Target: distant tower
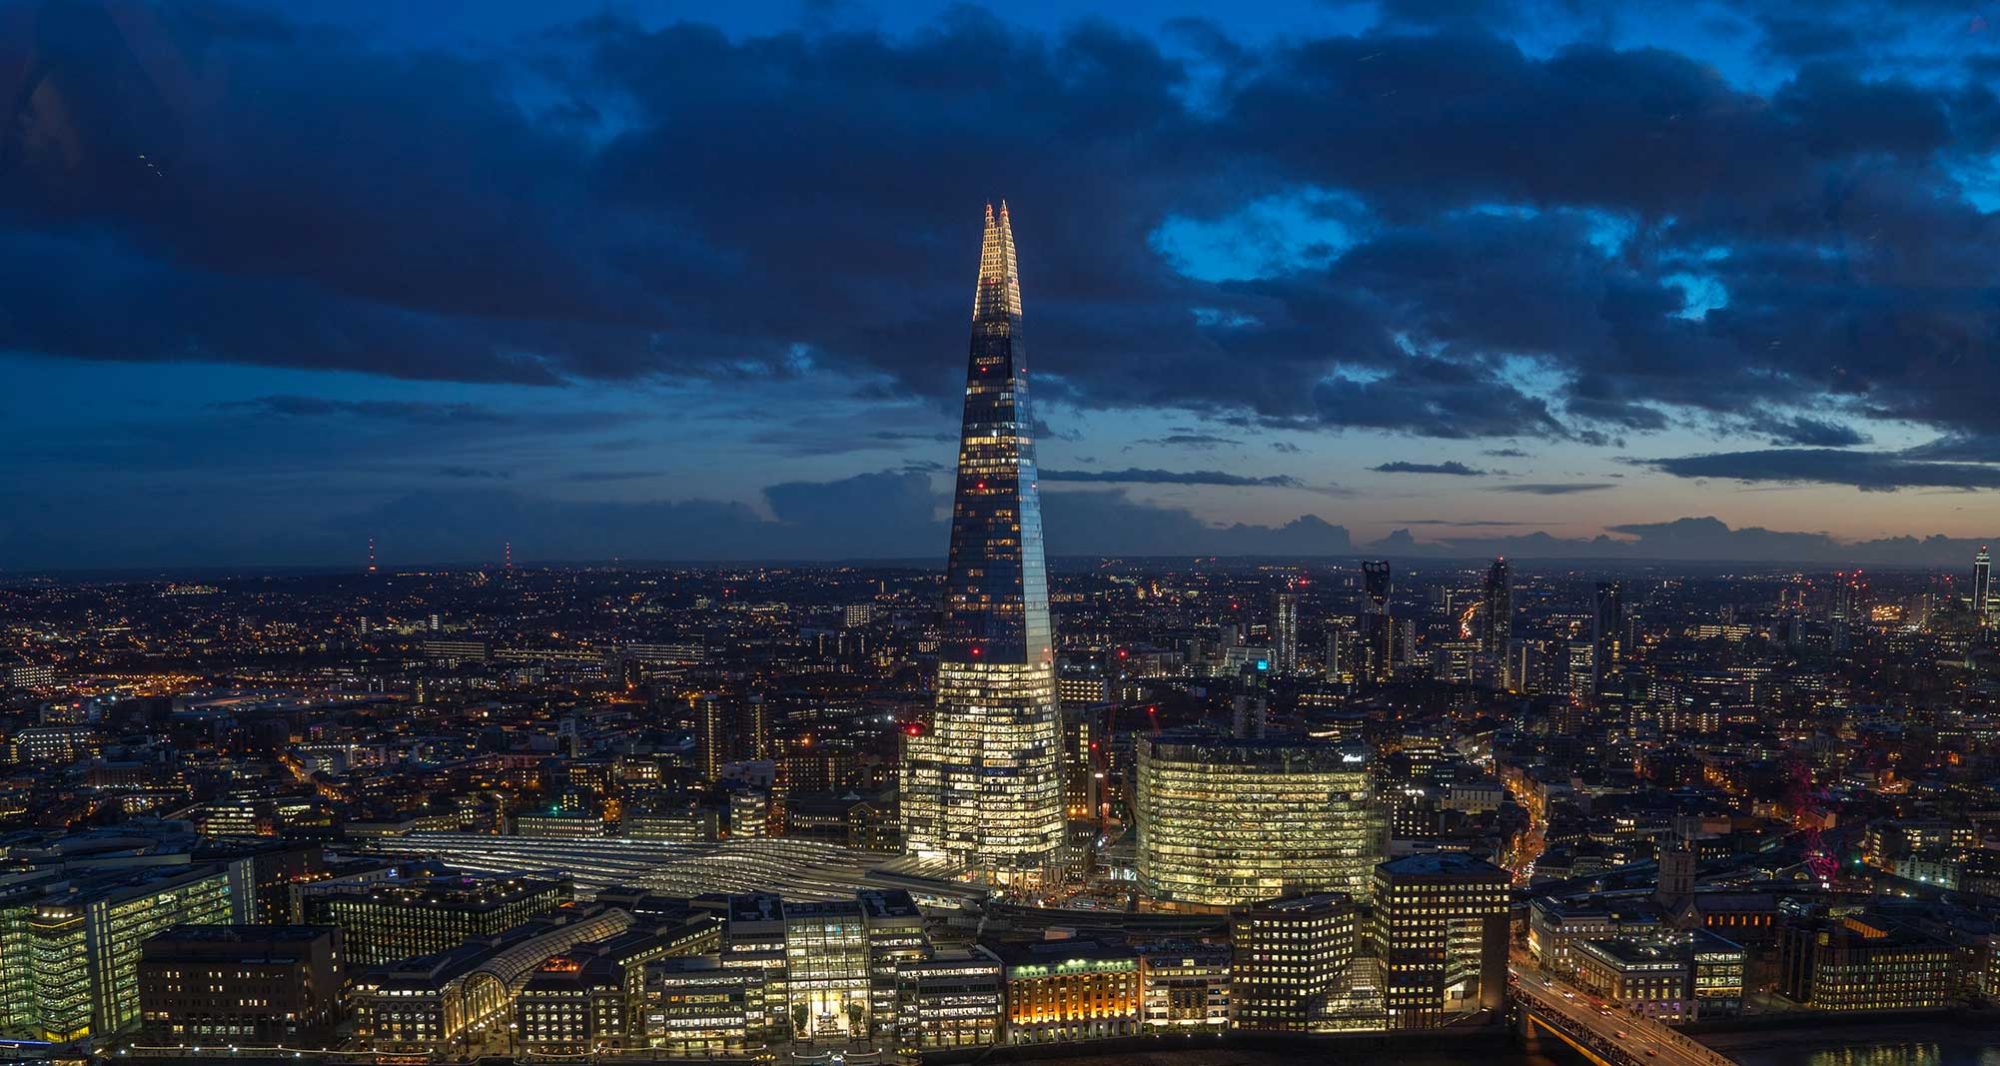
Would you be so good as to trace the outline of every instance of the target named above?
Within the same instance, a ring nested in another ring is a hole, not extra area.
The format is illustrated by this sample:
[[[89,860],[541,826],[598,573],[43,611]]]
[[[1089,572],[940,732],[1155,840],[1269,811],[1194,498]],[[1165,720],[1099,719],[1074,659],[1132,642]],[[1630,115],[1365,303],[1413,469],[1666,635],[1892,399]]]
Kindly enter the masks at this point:
[[[1273,670],[1282,675],[1294,675],[1298,668],[1298,596],[1288,586],[1286,590],[1278,592],[1274,597],[1273,640]]]
[[[368,547],[366,573],[370,574],[374,574],[378,572],[376,557],[376,549],[374,537],[368,538]]]
[[[1389,560],[1369,560],[1362,563],[1364,586],[1373,614],[1388,614],[1388,604],[1392,590],[1392,568]]]
[[[1266,736],[1268,724],[1269,663],[1262,661],[1246,662],[1240,671],[1237,691],[1233,701],[1232,735],[1238,739],[1262,739]]]
[[[696,724],[696,763],[703,779],[712,783],[720,778],[722,767],[732,759],[732,723],[729,705],[723,694],[710,692],[696,695],[690,700]]]
[[[1987,547],[1982,545],[1975,556],[1971,597],[1971,605],[1974,613],[1982,619],[1992,613],[1993,601],[1991,586],[1991,556]]]
[[[1406,650],[1397,648],[1397,627],[1390,613],[1389,604],[1392,592],[1392,566],[1388,560],[1369,560],[1362,563],[1364,588],[1369,601],[1369,610],[1362,618],[1365,664],[1363,672],[1375,680],[1385,679],[1394,673],[1396,662]]]
[[[1063,730],[1057,697],[1042,526],[1024,350],[1020,340],[1022,305],[1011,222],[1004,202],[997,214],[988,206],[974,304],[938,658],[937,701],[930,729],[905,735],[900,804],[906,851],[915,858],[961,864],[983,879],[1032,889],[1054,874],[1066,826],[1061,763]]]
[[[1592,616],[1591,659],[1592,689],[1599,693],[1605,692],[1607,679],[1620,669],[1624,652],[1625,607],[1623,586],[1616,581],[1596,584]]]
[[[1511,639],[1513,609],[1510,569],[1506,559],[1502,557],[1494,560],[1487,573],[1484,586],[1484,609],[1480,628],[1481,651],[1489,655],[1504,655]]]

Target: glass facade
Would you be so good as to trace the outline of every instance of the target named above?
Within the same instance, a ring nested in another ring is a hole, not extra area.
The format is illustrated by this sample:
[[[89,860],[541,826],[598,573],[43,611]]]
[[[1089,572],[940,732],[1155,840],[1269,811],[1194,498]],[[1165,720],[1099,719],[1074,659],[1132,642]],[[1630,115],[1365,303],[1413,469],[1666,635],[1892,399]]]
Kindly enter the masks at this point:
[[[1140,738],[1137,749],[1137,870],[1142,889],[1156,900],[1193,905],[1234,906],[1296,893],[1337,891],[1363,899],[1380,852],[1378,824],[1372,813],[1368,761],[1363,753],[1313,741],[1242,740],[1170,736]]]
[[[153,871],[110,877],[39,898],[24,908],[8,906],[0,920],[0,965],[8,977],[0,986],[6,995],[7,1035],[58,1041],[113,1034],[140,1021],[139,963],[143,942],[174,925],[229,924],[245,921],[252,892],[248,860],[165,876]]]
[[[906,737],[902,807],[906,850],[919,858],[956,863],[993,881],[1033,888],[1054,869],[1065,825],[1060,763],[1062,730],[1056,692],[1051,629],[1024,349],[1020,345],[1021,300],[1010,221],[1004,203],[997,215],[988,207],[975,303],[949,553],[936,710],[930,726]]]

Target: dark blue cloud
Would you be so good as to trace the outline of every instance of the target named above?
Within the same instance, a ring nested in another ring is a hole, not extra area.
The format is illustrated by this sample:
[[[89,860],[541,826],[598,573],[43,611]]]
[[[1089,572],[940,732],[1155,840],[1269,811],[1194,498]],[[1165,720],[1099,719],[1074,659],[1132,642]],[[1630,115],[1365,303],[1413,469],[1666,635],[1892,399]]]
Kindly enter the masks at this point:
[[[1495,486],[1492,491],[1520,494],[1554,496],[1600,491],[1616,487],[1610,483],[1596,482],[1563,482],[1559,483],[1517,483]]]
[[[1791,445],[1820,448],[1833,448],[1857,446],[1869,443],[1872,438],[1850,426],[1814,418],[1801,416],[1790,418],[1764,418],[1753,421],[1753,428],[1758,431],[1772,434],[1772,445]]]
[[[1124,483],[1234,486],[1238,487],[1261,486],[1298,487],[1297,479],[1284,475],[1245,475],[1213,470],[1173,471],[1154,468],[1127,468],[1120,470],[1091,471],[1060,469],[1046,469],[1039,472],[1040,479],[1047,482]]]
[[[1706,454],[1644,461],[1644,465],[1681,478],[1716,478],[1752,482],[1821,483],[1852,486],[1867,491],[1889,491],[1912,487],[1933,487],[1971,489],[2000,488],[2000,465],[1926,461],[1889,453],[1873,453],[1814,448],[1799,448]]]
[[[531,35],[506,53],[393,52],[365,38],[212,5],[174,6],[155,20],[112,19],[85,1],[14,9],[28,35],[0,178],[0,286],[16,296],[0,345],[98,359],[221,360],[471,381],[549,382],[655,376],[784,377],[816,364],[889,375],[901,390],[948,396],[950,323],[962,310],[974,203],[992,192],[1015,198],[1033,318],[1053,394],[1082,404],[1216,410],[1444,437],[1511,435],[1587,440],[1665,426],[1664,404],[1739,412],[1749,403],[1841,392],[1871,413],[1954,429],[1991,428],[1999,408],[1986,377],[1949,374],[1994,347],[1992,223],[1967,203],[1944,169],[2000,137],[1999,109],[1981,85],[1909,81],[1808,63],[1766,95],[1730,83],[1698,55],[1579,44],[1532,56],[1499,35],[1492,4],[1417,5],[1364,34],[1228,47],[1229,76],[1194,107],[1196,71],[1153,37],[1091,21],[1045,35],[966,9],[913,36],[835,29],[738,38],[697,22],[649,28],[605,16]],[[1254,198],[1302,188],[1336,190],[1359,207],[1360,230],[1330,265],[1242,283],[1204,283],[1179,274],[1149,243],[1167,217],[1220,218]],[[1563,378],[1552,403],[1502,372],[1499,359],[1542,359]],[[1727,295],[1727,306],[1689,318],[1679,276],[1695,269]],[[1852,10],[1823,16],[1831,32],[1867,16]],[[1328,377],[1334,366],[1376,368],[1367,378]]]
[[[505,16],[508,37],[413,49],[357,19],[341,29],[294,19],[283,4],[0,1],[0,349],[54,360],[268,367],[288,378],[193,420],[113,425],[15,457],[29,475],[192,470],[388,476],[383,493],[538,459],[603,483],[652,477],[629,463],[602,470],[588,452],[623,448],[598,432],[639,416],[684,421],[710,412],[542,410],[398,397],[322,399],[296,372],[530,387],[553,396],[703,382],[744,391],[732,424],[747,505],[605,503],[607,530],[651,515],[677,544],[792,546],[768,483],[802,516],[813,506],[795,459],[892,467],[950,439],[979,202],[1000,195],[1014,201],[1039,394],[1076,413],[1236,426],[1241,436],[1143,429],[1155,446],[1221,447],[1284,428],[1275,450],[1369,433],[1590,449],[1672,429],[1734,436],[1709,454],[1655,460],[1656,474],[1858,486],[1988,486],[2000,428],[2000,223],[1981,178],[2000,139],[2000,105],[1977,45],[1914,32],[1964,18],[1955,6],[1779,0],[1692,7],[1685,28],[1647,38],[1629,5],[1416,0],[1366,6],[1352,33],[1248,34],[1231,22],[1033,24],[966,7],[906,32],[820,19],[782,31],[632,17]],[[1160,234],[1187,225],[1260,243],[1255,269],[1227,275],[1163,250]],[[1220,485],[1296,483],[1218,460],[1221,470],[1091,480]],[[1939,443],[1899,454],[1853,455],[1885,421],[1934,431]],[[758,389],[825,388],[824,411],[760,414]],[[1331,534],[1254,529],[1240,543],[1318,542]],[[1504,485],[1508,492],[1589,492],[1608,484]],[[1704,37],[1740,32],[1751,49],[1704,49]],[[524,489],[519,521],[556,521]],[[203,407],[210,398],[192,384],[161,403]],[[897,515],[921,509],[879,484]]]
[[[1473,477],[1485,476],[1486,471],[1470,467],[1458,461],[1447,461],[1435,463],[1412,462],[1397,460],[1383,463],[1369,468],[1376,473],[1433,474]]]

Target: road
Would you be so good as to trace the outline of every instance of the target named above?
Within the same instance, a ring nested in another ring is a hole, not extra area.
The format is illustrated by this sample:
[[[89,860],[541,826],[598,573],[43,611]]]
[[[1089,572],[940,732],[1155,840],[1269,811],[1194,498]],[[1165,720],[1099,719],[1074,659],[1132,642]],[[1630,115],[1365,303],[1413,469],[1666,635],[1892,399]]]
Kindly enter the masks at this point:
[[[1516,960],[1509,967],[1517,999],[1540,1015],[1567,1023],[1570,1035],[1589,1034],[1582,1042],[1602,1048],[1619,1048],[1633,1061],[1664,1066],[1734,1066],[1734,1061],[1661,1023],[1614,1007],[1599,1007],[1599,998],[1535,968],[1531,964]]]
[[[1530,825],[1511,840],[1504,865],[1512,875],[1517,885],[1526,885],[1532,882],[1535,862],[1546,849],[1546,813],[1532,785],[1518,775],[1505,779],[1505,785],[1514,798],[1529,813]]]

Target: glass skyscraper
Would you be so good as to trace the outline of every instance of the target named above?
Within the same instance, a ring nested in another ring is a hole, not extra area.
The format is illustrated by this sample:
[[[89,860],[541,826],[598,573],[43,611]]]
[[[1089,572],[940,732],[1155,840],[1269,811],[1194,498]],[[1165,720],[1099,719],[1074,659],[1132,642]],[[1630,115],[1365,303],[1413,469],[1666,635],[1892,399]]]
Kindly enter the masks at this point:
[[[905,846],[917,858],[952,862],[987,880],[1033,889],[1055,868],[1065,826],[1060,765],[1062,730],[1057,696],[1026,366],[1020,335],[1022,305],[1010,220],[1004,202],[997,214],[988,205],[975,298],[947,577],[935,712],[930,723],[906,736],[901,805]]]
[[[1380,827],[1372,811],[1371,773],[1365,753],[1311,740],[1221,738],[1189,732],[1140,737],[1136,744],[1137,873],[1141,889],[1156,902],[1203,907],[1237,906],[1291,894],[1335,891],[1365,899],[1374,867],[1381,857]]]

